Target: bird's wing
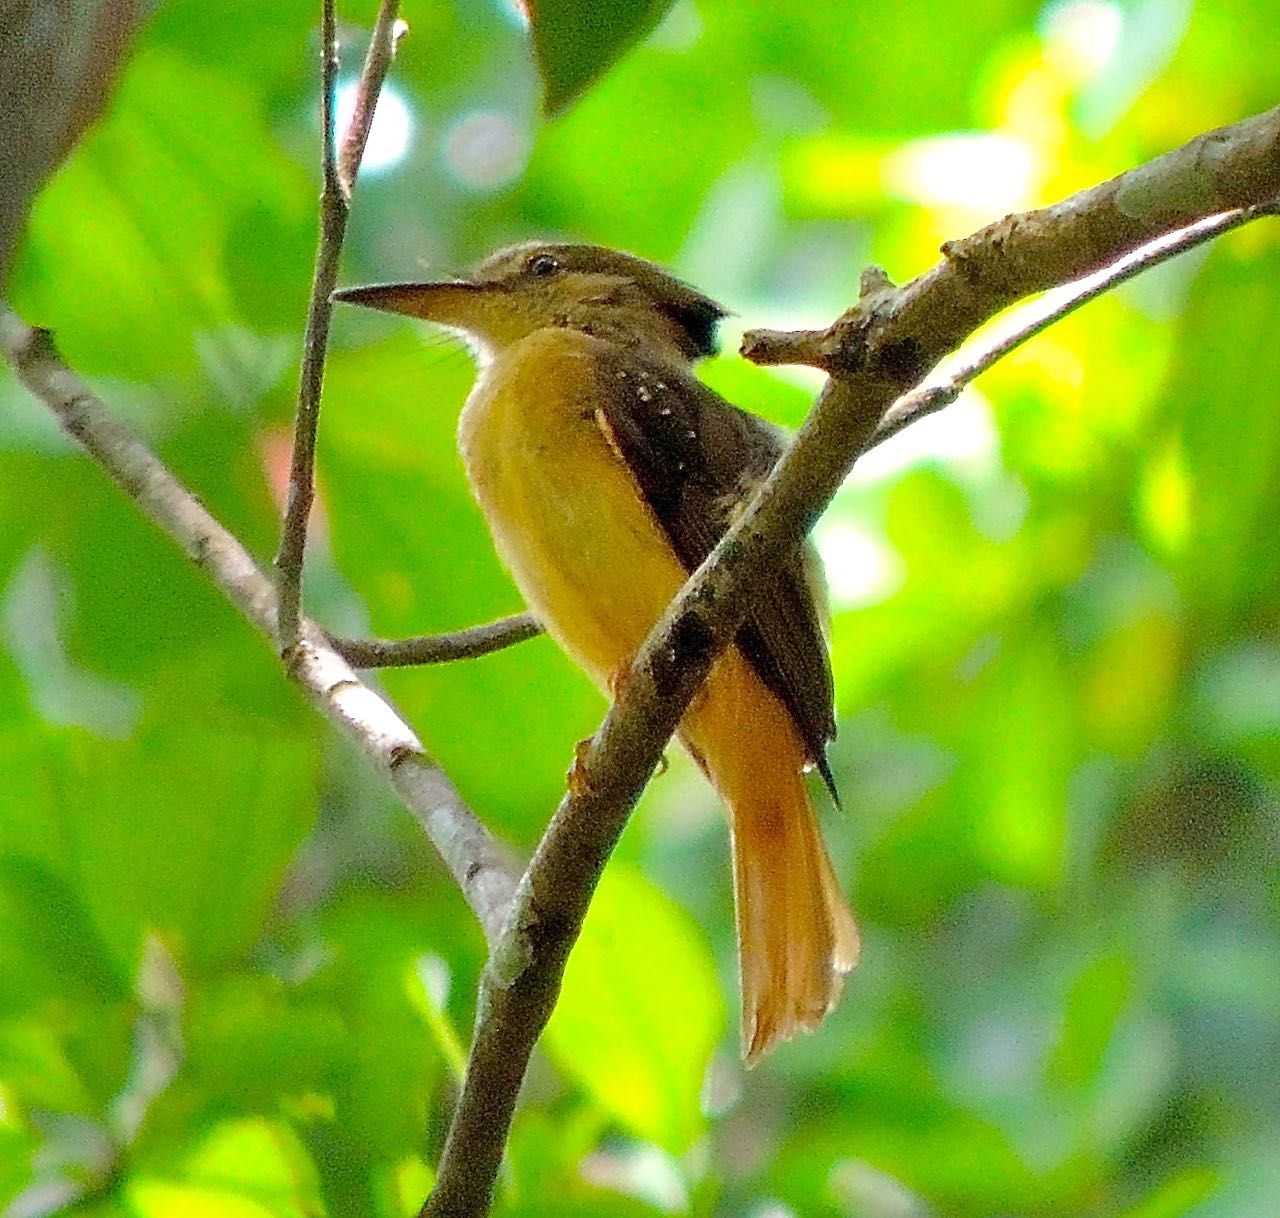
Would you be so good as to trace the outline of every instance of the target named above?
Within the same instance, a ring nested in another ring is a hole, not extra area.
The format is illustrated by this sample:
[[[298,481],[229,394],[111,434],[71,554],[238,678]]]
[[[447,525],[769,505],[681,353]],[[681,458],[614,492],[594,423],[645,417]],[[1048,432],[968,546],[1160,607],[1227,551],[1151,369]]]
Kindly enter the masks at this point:
[[[602,342],[593,370],[599,379],[597,422],[610,445],[626,464],[683,566],[691,573],[703,562],[781,455],[787,442],[774,426],[731,405],[691,375],[662,362]],[[834,782],[826,758],[826,743],[834,736],[833,683],[815,588],[807,575],[805,548],[801,546],[769,575],[735,641],[757,673],[787,707],[805,743],[808,754],[838,803]]]

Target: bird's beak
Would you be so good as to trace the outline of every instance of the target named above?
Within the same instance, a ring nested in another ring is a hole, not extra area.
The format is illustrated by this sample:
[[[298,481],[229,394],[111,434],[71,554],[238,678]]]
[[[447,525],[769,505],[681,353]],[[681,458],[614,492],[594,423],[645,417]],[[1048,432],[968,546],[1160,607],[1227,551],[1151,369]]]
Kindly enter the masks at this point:
[[[488,286],[463,280],[438,282],[381,284],[340,289],[331,294],[333,300],[408,316],[442,324],[465,328],[474,316],[480,296]]]

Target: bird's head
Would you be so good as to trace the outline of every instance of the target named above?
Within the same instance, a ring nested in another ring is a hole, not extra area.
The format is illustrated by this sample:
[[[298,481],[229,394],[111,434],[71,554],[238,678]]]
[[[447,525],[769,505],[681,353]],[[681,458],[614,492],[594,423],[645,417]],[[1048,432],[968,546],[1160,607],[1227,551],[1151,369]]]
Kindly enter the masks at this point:
[[[488,353],[498,352],[536,331],[553,327],[575,328],[616,342],[656,347],[689,362],[716,352],[716,326],[727,310],[647,260],[623,252],[586,244],[530,243],[503,249],[483,261],[465,278],[435,282],[397,283],[343,289],[333,294],[336,300],[424,319],[465,333]]]

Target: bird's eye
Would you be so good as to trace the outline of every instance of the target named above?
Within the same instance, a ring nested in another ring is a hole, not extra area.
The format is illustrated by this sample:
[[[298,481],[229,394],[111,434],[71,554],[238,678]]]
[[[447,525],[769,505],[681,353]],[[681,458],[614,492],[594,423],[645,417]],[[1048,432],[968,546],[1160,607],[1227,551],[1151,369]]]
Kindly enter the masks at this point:
[[[547,253],[539,253],[534,255],[527,261],[526,268],[529,273],[538,276],[544,276],[552,274],[560,269],[560,263],[555,257]]]

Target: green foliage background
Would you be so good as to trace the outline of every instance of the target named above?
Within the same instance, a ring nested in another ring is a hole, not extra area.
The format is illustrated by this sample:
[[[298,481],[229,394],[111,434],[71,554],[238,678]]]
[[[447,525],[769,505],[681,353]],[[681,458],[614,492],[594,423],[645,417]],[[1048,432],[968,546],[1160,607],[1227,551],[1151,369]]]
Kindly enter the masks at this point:
[[[1280,1205],[1280,641],[1280,341],[1280,244],[1261,223],[1092,305],[1000,366],[970,398],[855,474],[819,529],[837,599],[833,641],[842,729],[833,760],[848,811],[828,818],[828,840],[865,932],[865,959],[825,1028],[744,1075],[735,1058],[731,898],[721,814],[682,758],[652,787],[609,870],[517,1117],[497,1210],[502,1215],[1077,1215],[1256,1217]],[[291,690],[269,650],[5,375],[0,391],[0,1193],[19,1213],[266,1216],[410,1214],[429,1186],[465,1044],[483,939],[407,815]],[[446,272],[506,241],[547,234],[615,244],[664,261],[735,308],[743,325],[820,323],[846,307],[868,260],[902,280],[931,266],[938,245],[1012,209],[1048,202],[1276,101],[1275,0],[787,6],[756,0],[680,0],[651,37],[552,125],[543,125],[525,30],[502,1],[406,2],[410,33],[391,78],[414,124],[406,159],[360,181],[344,281]],[[264,560],[276,531],[269,472],[280,467],[315,235],[317,5],[169,2],[144,29],[110,110],[42,195],[12,283],[12,300]],[[519,608],[462,482],[451,434],[472,366],[456,345],[425,345],[409,325],[344,313],[338,318],[321,435],[323,518],[307,583],[311,609],[333,628],[396,635],[458,626]],[[528,848],[555,804],[574,742],[594,730],[603,703],[544,639],[475,663],[385,676],[384,686],[489,825]],[[802,419],[813,386],[728,358],[705,373],[726,394],[785,423]],[[347,71],[354,71],[374,4],[344,5]]]

